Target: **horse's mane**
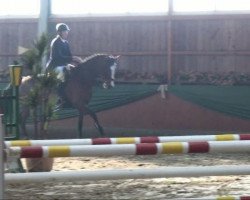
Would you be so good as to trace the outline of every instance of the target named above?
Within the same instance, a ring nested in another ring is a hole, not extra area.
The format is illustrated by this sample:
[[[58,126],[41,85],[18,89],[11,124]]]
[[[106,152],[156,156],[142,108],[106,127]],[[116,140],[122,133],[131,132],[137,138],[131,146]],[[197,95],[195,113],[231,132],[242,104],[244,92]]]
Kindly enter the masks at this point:
[[[90,56],[89,56],[84,59],[82,63],[79,63],[81,64],[79,65],[84,64],[90,61],[95,59],[96,58],[104,56],[107,56],[107,54],[94,54]]]
[[[92,55],[87,57],[83,60],[84,61],[80,63],[73,68],[72,68],[69,70],[73,73],[79,73],[80,70],[89,70],[92,66],[93,68],[93,66],[92,62],[96,62],[97,61],[99,57],[104,57],[109,55],[106,54],[94,54]]]
[[[84,62],[79,63],[79,64],[72,68],[70,68],[70,75],[68,76],[78,76],[83,73],[84,74],[86,75],[87,74],[86,71],[92,71],[91,69],[95,68],[96,67],[96,63],[94,62],[98,62],[99,58],[104,57],[109,55],[105,54],[94,54],[92,55],[87,57],[82,61]]]

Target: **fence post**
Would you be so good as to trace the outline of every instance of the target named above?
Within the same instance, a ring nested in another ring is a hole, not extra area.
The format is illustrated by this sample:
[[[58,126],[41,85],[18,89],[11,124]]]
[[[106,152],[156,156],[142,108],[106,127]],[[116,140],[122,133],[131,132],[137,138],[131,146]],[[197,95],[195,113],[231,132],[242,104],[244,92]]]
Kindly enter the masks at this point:
[[[4,199],[4,134],[3,130],[2,117],[4,115],[0,114],[0,153],[1,151],[0,160],[0,199]]]
[[[13,87],[13,94],[12,94],[15,100],[14,101],[14,109],[15,117],[14,115],[15,133],[15,139],[19,139],[19,87],[21,83],[22,77],[22,66],[20,65],[10,65],[10,71],[11,83]]]

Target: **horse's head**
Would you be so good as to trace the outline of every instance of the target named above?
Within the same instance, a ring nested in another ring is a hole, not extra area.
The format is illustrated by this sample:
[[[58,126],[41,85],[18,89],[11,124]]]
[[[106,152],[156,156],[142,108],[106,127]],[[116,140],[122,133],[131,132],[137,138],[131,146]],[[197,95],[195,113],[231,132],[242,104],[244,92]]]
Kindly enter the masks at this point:
[[[84,61],[74,68],[72,70],[70,74],[72,80],[77,80],[81,81],[82,80],[84,84],[88,83],[92,84],[97,80],[101,80],[103,83],[103,87],[106,88],[113,87],[115,86],[114,82],[115,78],[115,73],[119,56],[116,56],[104,54],[95,54],[93,55],[88,57],[83,60]],[[74,78],[74,77],[78,77],[79,78]]]
[[[105,57],[105,64],[103,68],[102,67],[102,72],[100,73],[101,77],[103,80],[103,88],[107,89],[105,88],[115,87],[115,82],[114,84],[115,78],[115,73],[117,66],[117,61],[120,56],[114,56],[110,55]]]

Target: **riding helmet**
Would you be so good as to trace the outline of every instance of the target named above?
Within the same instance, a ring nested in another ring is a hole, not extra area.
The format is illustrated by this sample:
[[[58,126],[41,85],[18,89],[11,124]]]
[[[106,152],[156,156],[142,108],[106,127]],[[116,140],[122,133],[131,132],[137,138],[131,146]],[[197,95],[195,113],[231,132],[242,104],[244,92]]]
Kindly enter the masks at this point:
[[[56,26],[56,31],[59,32],[66,31],[70,31],[70,28],[68,27],[69,26],[64,23],[58,23]]]

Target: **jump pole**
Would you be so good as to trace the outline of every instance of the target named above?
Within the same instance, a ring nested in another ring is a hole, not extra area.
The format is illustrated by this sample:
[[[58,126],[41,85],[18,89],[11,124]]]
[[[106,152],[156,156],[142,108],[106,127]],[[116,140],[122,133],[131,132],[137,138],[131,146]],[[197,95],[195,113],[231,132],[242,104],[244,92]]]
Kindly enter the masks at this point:
[[[195,198],[185,198],[185,200],[250,200],[250,196],[219,196],[217,197],[211,197]]]
[[[7,147],[16,146],[45,146],[70,145],[91,145],[114,144],[130,144],[149,143],[153,143],[176,142],[183,142],[206,141],[233,141],[246,140],[250,140],[250,134],[221,134],[219,135],[206,135],[184,136],[162,136],[132,137],[110,138],[77,139],[50,140],[22,140],[6,141],[5,143]]]
[[[49,158],[64,157],[87,157],[94,156],[92,157],[103,156],[110,156],[133,155],[145,155],[168,154],[177,154],[200,153],[245,153],[250,152],[250,141],[210,141],[206,142],[173,142],[163,143],[141,144],[135,144],[113,145],[86,145],[64,146],[46,146],[24,147],[11,147],[6,149],[7,156],[11,157],[20,158],[44,158],[51,157]]]
[[[7,184],[22,183],[40,182],[75,181],[86,181],[107,180],[130,179],[143,179],[160,178],[183,177],[190,177],[213,176],[241,175],[250,175],[250,165],[242,166],[230,166],[213,166],[191,167],[165,167],[150,169],[146,168],[138,169],[118,169],[92,170],[73,171],[53,172],[44,172],[22,173],[7,173],[5,176],[5,180]]]

